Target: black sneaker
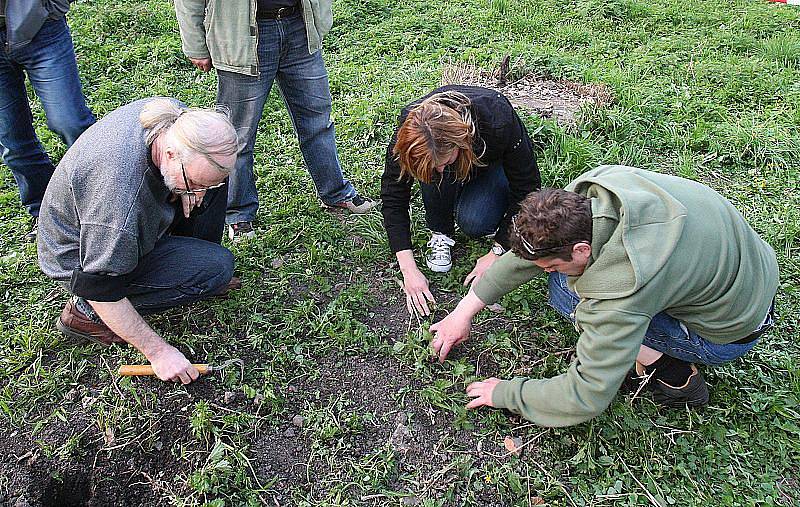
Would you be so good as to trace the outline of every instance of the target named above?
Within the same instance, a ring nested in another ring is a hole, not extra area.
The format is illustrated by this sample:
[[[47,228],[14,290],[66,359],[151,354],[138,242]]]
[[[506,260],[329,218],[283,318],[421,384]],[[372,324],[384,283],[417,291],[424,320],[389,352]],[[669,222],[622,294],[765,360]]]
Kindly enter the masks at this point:
[[[363,197],[357,194],[350,199],[336,203],[332,205],[323,205],[328,208],[343,208],[354,214],[363,214],[367,213],[377,206],[378,202],[372,199]]]
[[[228,225],[228,237],[233,242],[237,242],[246,239],[254,238],[256,234],[251,222],[239,222],[237,223]]]
[[[37,239],[38,233],[38,217],[33,217],[33,226],[31,230],[24,237],[25,242],[35,243]]]

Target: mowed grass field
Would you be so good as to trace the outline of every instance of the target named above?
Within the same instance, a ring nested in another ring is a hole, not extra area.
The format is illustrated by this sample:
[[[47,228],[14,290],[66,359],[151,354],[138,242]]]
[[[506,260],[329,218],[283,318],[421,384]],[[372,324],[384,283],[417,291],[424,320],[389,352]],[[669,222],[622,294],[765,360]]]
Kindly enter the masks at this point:
[[[257,240],[232,246],[244,287],[231,298],[178,309],[150,319],[152,326],[196,363],[242,358],[243,366],[212,375],[186,387],[147,379],[119,379],[118,365],[144,361],[136,350],[77,344],[62,337],[53,324],[68,296],[38,271],[35,247],[21,242],[29,226],[8,167],[0,166],[0,497],[8,505],[426,505],[681,506],[800,505],[800,386],[798,334],[800,222],[800,8],[754,0],[567,0],[336,0],[334,26],[325,42],[341,161],[347,175],[365,195],[377,196],[384,153],[400,108],[440,84],[442,61],[468,63],[489,70],[510,54],[512,78],[530,74],[607,86],[615,98],[609,106],[583,109],[574,128],[528,114],[522,115],[539,148],[539,163],[546,186],[561,186],[595,165],[619,162],[706,182],[731,200],[777,252],[781,270],[777,327],[744,359],[705,372],[712,391],[710,406],[702,411],[660,410],[646,397],[619,396],[602,416],[572,428],[545,430],[498,410],[464,411],[466,384],[479,377],[552,376],[565,370],[577,336],[546,304],[545,284],[537,280],[504,299],[505,312],[482,314],[472,336],[443,366],[429,362],[427,322],[408,317],[378,213],[351,218],[321,210],[280,97],[274,92],[266,107],[255,150],[261,206]],[[172,4],[162,0],[125,2],[96,0],[74,3],[69,17],[88,103],[99,117],[132,100],[155,95],[174,96],[194,106],[211,106],[215,100],[216,75],[198,73],[182,55]],[[430,276],[439,303],[434,321],[452,309],[465,291],[460,282],[489,244],[458,239],[456,266],[447,276]],[[34,99],[36,130],[55,161],[66,149],[50,131]],[[427,240],[418,195],[413,208],[417,253]],[[525,443],[523,456],[509,456],[501,442],[510,435]]]

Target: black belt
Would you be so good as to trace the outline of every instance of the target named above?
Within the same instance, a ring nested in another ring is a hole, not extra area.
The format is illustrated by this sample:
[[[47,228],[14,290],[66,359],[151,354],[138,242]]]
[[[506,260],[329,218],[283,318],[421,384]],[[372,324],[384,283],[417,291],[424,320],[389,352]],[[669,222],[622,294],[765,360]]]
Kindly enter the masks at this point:
[[[301,12],[301,8],[299,4],[291,7],[283,7],[273,11],[258,10],[256,18],[259,20],[263,19],[267,19],[278,20],[294,15]]]
[[[770,322],[747,336],[731,343],[738,344],[745,344],[753,342],[773,327],[775,318],[774,317],[774,308],[775,304],[774,298],[769,311]]]

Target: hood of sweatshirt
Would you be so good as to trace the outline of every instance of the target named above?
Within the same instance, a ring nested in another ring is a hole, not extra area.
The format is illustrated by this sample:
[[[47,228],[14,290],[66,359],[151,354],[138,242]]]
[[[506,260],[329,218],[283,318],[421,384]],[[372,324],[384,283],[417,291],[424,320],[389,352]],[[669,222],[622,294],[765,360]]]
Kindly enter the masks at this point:
[[[601,299],[615,299],[629,296],[648,283],[669,259],[683,232],[687,211],[681,203],[650,180],[646,171],[626,166],[601,166],[584,174],[570,184],[566,189],[591,198],[593,219],[592,256],[583,274],[570,280],[576,292],[582,297]]]

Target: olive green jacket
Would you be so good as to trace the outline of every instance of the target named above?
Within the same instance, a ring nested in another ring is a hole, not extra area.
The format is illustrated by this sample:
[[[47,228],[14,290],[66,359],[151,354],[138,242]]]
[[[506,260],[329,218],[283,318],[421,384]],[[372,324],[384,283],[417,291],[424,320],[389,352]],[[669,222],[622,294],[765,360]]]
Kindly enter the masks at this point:
[[[198,59],[210,57],[215,68],[222,70],[254,76],[258,75],[258,58],[257,54],[258,32],[256,17],[256,0],[175,0],[175,7],[181,36],[183,53],[188,57]],[[323,38],[332,26],[332,0],[301,0],[303,15],[306,27],[309,53],[313,53],[321,48]]]
[[[774,250],[757,235],[731,203],[711,188],[689,180],[624,166],[601,166],[577,178],[567,189],[592,198],[592,257],[582,276],[568,277],[568,286],[581,297],[573,315],[579,335],[576,347],[576,359],[564,374],[548,379],[517,378],[499,383],[492,395],[493,406],[508,409],[544,426],[565,426],[579,423],[599,415],[611,403],[628,369],[632,367],[652,317],[664,311],[710,342],[725,344],[745,337],[755,330],[765,318],[778,287],[778,266]],[[537,266],[508,252],[498,260],[475,286],[475,294],[488,305],[543,272]]]

